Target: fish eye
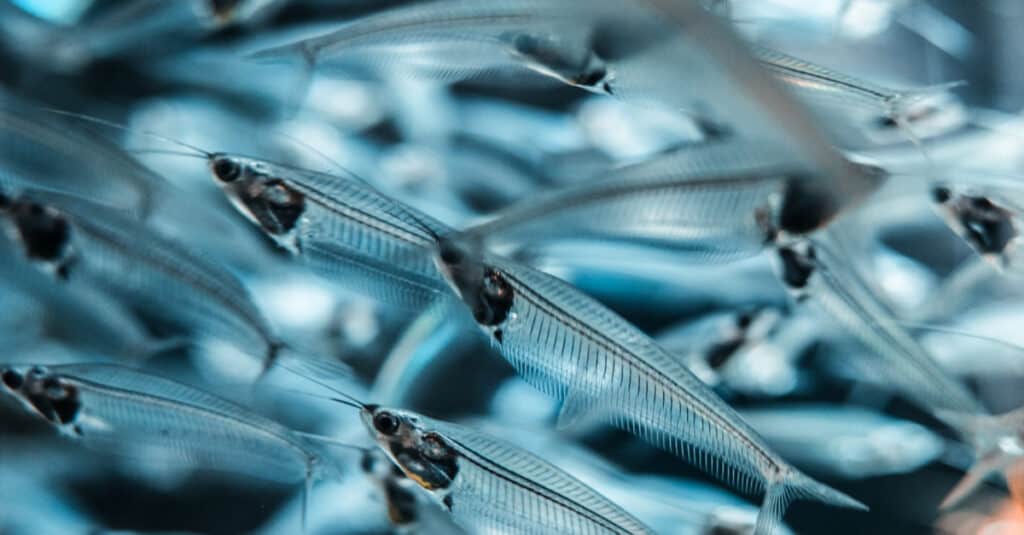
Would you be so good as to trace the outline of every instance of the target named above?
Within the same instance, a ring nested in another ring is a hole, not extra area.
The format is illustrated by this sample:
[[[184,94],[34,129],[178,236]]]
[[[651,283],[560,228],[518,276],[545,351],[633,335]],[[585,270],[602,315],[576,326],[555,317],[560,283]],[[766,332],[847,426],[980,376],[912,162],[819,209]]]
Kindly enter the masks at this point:
[[[932,197],[935,202],[940,203],[945,203],[949,201],[952,196],[952,194],[948,187],[940,187],[932,188]]]
[[[24,383],[24,377],[16,371],[12,369],[5,369],[0,376],[0,378],[5,386],[12,390],[18,390]]]
[[[241,174],[241,166],[231,158],[225,157],[216,157],[212,163],[212,169],[217,179],[223,182],[232,182],[238,178]]]
[[[375,429],[379,432],[386,435],[393,435],[398,431],[400,424],[399,419],[389,412],[383,411],[377,413],[373,418],[373,424]]]
[[[11,206],[12,202],[11,198],[7,195],[1,192],[0,193],[0,208],[6,208]]]
[[[442,262],[449,265],[456,265],[462,262],[464,255],[454,246],[447,244],[441,246],[440,255]]]

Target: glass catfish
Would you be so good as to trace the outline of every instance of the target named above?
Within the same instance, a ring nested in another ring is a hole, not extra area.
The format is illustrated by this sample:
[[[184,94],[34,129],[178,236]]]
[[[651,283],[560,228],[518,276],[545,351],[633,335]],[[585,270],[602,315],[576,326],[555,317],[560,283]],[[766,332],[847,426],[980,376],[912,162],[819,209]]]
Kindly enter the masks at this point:
[[[492,338],[498,350],[527,382],[563,402],[558,424],[566,426],[587,418],[607,421],[692,462],[708,472],[749,493],[766,492],[757,527],[759,534],[774,531],[790,499],[808,498],[843,507],[864,508],[859,502],[806,476],[777,455],[738,414],[687,369],[683,363],[627,321],[564,281],[539,271],[485,252],[457,238],[442,239],[436,261],[483,331]]]

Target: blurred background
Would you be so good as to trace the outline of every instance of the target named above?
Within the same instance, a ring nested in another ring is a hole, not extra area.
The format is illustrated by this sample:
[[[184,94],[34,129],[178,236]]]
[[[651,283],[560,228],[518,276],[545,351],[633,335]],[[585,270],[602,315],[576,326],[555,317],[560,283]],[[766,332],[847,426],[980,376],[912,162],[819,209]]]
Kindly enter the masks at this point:
[[[641,509],[670,533],[748,533],[758,500],[738,495],[675,458],[629,436],[601,428],[564,436],[550,431],[559,406],[525,384],[476,331],[462,331],[432,308],[410,316],[307,273],[235,211],[212,182],[205,160],[180,155],[176,140],[209,151],[231,151],[326,172],[344,167],[388,194],[458,228],[543,189],[582,182],[610,168],[705,139],[701,122],[668,109],[641,107],[555,82],[517,83],[484,77],[447,83],[413,77],[390,77],[356,65],[308,68],[300,61],[255,61],[252,52],[330,30],[341,23],[412,2],[356,0],[173,1],[135,0],[0,0],[0,92],[4,112],[0,162],[4,173],[72,178],[87,194],[124,203],[135,193],[118,158],[130,159],[175,186],[155,194],[175,198],[149,224],[228,267],[241,278],[275,328],[354,368],[351,392],[446,419],[467,419],[564,464],[630,510]],[[722,361],[703,365],[706,379],[792,463],[871,506],[870,514],[796,502],[785,517],[794,534],[1024,533],[1024,514],[999,479],[991,481],[959,508],[940,514],[936,507],[970,463],[971,455],[939,422],[847,363],[864,350],[842,331],[792,303],[766,255],[721,265],[692,265],[658,252],[622,253],[619,263],[567,244],[556,251],[523,252],[536,266],[565,278],[679,352],[726,344]],[[963,80],[952,92],[962,116],[924,136],[932,156],[1016,174],[1024,162],[1019,115],[1023,102],[1024,3],[1013,0],[724,0],[724,15],[743,38],[875,83],[912,88]],[[295,533],[301,488],[218,471],[145,467],[81,447],[5,398],[0,404],[0,533]],[[870,244],[857,259],[899,315],[1023,344],[1019,285],[986,272],[964,292],[951,282],[974,258],[913,187],[900,184],[862,206],[848,221]],[[368,444],[355,416],[336,405],[287,393],[302,381],[280,376],[281,387],[256,396],[232,378],[236,362],[228,350],[213,360],[175,349],[153,358],[151,369],[240,402],[287,425]],[[966,382],[995,413],[1024,405],[1024,362],[1018,352],[990,340],[914,331],[951,374]],[[0,343],[5,361],[54,363],[81,360],[81,352],[53,333],[76,318],[9,279],[0,284]],[[384,503],[356,453],[344,478],[316,484],[309,513],[311,533],[390,533]],[[906,137],[852,141],[847,148],[921,167],[920,153]],[[126,130],[44,111],[45,107],[125,124]]]

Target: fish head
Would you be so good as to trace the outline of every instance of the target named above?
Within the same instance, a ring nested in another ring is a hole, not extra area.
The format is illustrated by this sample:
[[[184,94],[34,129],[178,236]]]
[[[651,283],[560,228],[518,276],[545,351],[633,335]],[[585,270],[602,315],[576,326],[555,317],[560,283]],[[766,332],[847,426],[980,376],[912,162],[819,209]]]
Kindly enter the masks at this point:
[[[411,412],[369,405],[362,410],[361,415],[364,425],[384,452],[406,477],[428,491],[440,491],[450,487],[458,471],[457,461],[458,453],[441,434],[430,429],[421,417]]]
[[[788,175],[785,189],[780,203],[776,210],[774,229],[784,237],[800,238],[826,227],[842,213],[879,189],[888,180],[889,174],[884,168],[867,163],[848,161],[849,174],[857,179],[845,181],[836,186],[836,182],[825,180],[821,176],[808,172],[798,172]],[[787,241],[783,238],[776,241]]]
[[[14,241],[20,245],[26,258],[41,265],[61,278],[66,278],[73,250],[72,245],[72,226],[64,215],[54,207],[24,198],[12,199],[4,196],[0,211],[5,214],[11,224],[7,232]]]
[[[1009,261],[1009,253],[1016,242],[1019,233],[1015,221],[1014,213],[989,196],[955,191],[947,186],[942,185],[932,188],[932,197],[940,213],[951,229],[965,240],[969,246],[984,258],[1004,267]]]
[[[482,251],[482,246],[468,239],[445,237],[439,240],[435,261],[438,268],[449,284],[469,308],[478,324],[484,327],[493,327],[505,321],[513,304],[514,292],[505,275],[497,268],[487,263]]]
[[[523,62],[530,69],[542,75],[552,77],[565,83],[597,94],[608,95],[612,93],[610,83],[611,79],[607,64],[588,47],[581,47],[564,41],[556,36],[544,34],[533,34],[524,32],[508,34],[504,37],[508,43],[512,55]]]
[[[800,242],[790,245],[782,246],[777,249],[777,260],[776,264],[779,277],[796,301],[803,301],[808,295],[808,284],[817,269],[817,261],[814,247],[808,242]]]
[[[38,415],[58,427],[73,424],[81,408],[78,388],[65,378],[43,366],[5,366],[0,371],[0,381],[2,381],[4,391],[13,396],[28,410]]]
[[[275,170],[275,166],[259,160],[231,154],[217,153],[210,156],[209,165],[213,179],[240,213],[283,247],[293,253],[297,253],[296,227],[305,210],[305,195]]]

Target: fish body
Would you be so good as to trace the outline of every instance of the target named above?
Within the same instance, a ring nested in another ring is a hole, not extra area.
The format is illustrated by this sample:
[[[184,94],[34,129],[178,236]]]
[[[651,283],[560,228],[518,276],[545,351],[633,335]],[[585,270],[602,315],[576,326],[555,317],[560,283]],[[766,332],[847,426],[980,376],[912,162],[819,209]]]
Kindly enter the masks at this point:
[[[25,257],[66,283],[101,288],[117,297],[144,317],[167,323],[192,335],[209,335],[233,344],[244,352],[270,362],[276,356],[280,343],[251,299],[245,287],[225,268],[194,253],[187,248],[148,229],[141,223],[110,208],[79,199],[48,196],[46,201],[23,196],[13,201],[3,210],[9,229],[22,247]]]
[[[368,406],[362,412],[364,424],[383,450],[407,477],[433,496],[458,524],[473,532],[502,533],[534,533],[538,532],[644,534],[653,532],[618,506],[563,471],[534,455],[503,441],[462,426],[427,418],[411,412]]]
[[[499,213],[492,219],[467,230],[466,234],[494,242],[597,239],[643,244],[689,252],[695,259],[726,260],[756,255],[767,244],[790,235],[801,235],[827,225],[840,209],[827,197],[818,196],[807,167],[785,156],[784,152],[745,142],[727,142],[682,149],[645,162],[613,170],[600,179],[525,200]]]
[[[55,366],[7,366],[1,372],[4,390],[15,397],[27,410],[40,416],[65,436],[78,441],[88,448],[124,456],[147,464],[224,469],[280,482],[296,482],[310,476],[320,460],[312,445],[282,426],[233,403],[180,383],[120,366],[97,364],[71,364]]]
[[[613,424],[686,459],[748,493],[767,491],[758,529],[769,531],[777,524],[789,499],[802,496],[850,507],[860,507],[859,502],[805,476],[774,453],[743,419],[673,356],[630,323],[561,280],[494,255],[473,251],[470,245],[442,241],[437,261],[479,324],[503,356],[527,382],[563,402],[558,424],[565,427],[586,419],[599,419]]]
[[[433,263],[431,253],[437,236],[452,232],[445,224],[382,194],[355,176],[337,176],[278,165],[260,160],[228,155],[215,155],[211,161],[211,170],[215,180],[238,210],[281,246],[322,275],[386,303],[409,308],[415,308],[450,293],[444,280]]]
[[[608,72],[587,44],[587,25],[580,22],[596,17],[596,12],[608,12],[603,1],[585,11],[566,3],[526,0],[504,1],[483,5],[472,1],[448,0],[398,7],[348,22],[334,31],[286,45],[257,52],[256,57],[265,58],[299,57],[321,68],[331,69],[331,65],[369,64],[384,70],[396,69],[435,79],[454,81],[507,71],[529,71],[575,86],[600,92]]]
[[[797,301],[810,301],[819,306],[854,337],[873,351],[879,360],[870,365],[886,371],[885,375],[894,387],[928,411],[944,410],[973,414],[985,414],[984,408],[971,392],[942,369],[920,344],[902,328],[888,310],[856,272],[848,268],[830,244],[820,238],[808,242],[778,249],[780,275],[784,283],[793,293]]]

